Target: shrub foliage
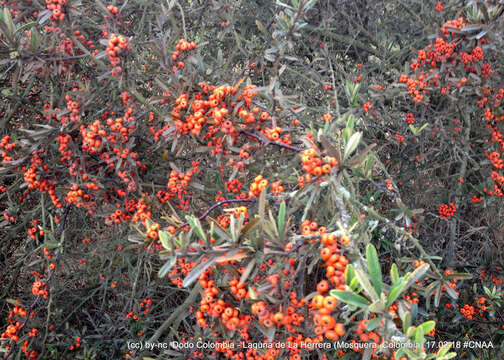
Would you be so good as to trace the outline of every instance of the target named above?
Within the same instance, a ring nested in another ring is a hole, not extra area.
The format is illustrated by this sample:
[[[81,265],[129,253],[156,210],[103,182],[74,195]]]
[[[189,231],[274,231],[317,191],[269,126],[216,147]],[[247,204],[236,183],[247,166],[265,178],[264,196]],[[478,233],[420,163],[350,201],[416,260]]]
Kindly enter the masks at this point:
[[[109,2],[80,0],[3,0],[0,16],[1,90],[0,117],[1,299],[0,350],[4,359],[333,359],[500,359],[504,355],[503,222],[504,163],[502,62],[504,5],[501,1],[386,1],[258,0],[216,1],[186,0]]]

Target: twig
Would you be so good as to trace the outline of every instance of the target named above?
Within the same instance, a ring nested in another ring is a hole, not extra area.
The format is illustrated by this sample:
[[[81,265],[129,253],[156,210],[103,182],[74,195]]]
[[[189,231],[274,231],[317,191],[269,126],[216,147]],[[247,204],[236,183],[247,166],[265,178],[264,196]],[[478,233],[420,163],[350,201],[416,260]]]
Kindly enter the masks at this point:
[[[240,133],[251,137],[262,142],[267,145],[271,144],[274,145],[287,149],[298,152],[302,151],[303,149],[289,145],[279,142],[272,141],[261,136],[247,131],[242,130]]]

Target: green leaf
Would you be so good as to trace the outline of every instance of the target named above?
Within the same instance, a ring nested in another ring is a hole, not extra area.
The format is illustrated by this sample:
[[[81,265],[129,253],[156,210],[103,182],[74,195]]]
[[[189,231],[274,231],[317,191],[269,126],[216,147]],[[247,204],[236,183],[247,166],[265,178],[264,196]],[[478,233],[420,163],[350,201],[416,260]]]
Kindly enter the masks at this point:
[[[282,201],[280,205],[278,216],[278,230],[279,234],[282,234],[283,233],[283,229],[285,222],[286,209],[286,205],[285,201]]]
[[[423,330],[423,328],[419,326],[419,327],[416,328],[415,333],[415,341],[417,345],[423,345],[423,344],[425,341]]]
[[[175,256],[173,256],[162,266],[158,272],[158,276],[159,278],[163,278],[171,269],[174,265],[176,263],[177,259]]]
[[[367,324],[366,329],[366,331],[372,331],[378,326],[382,319],[379,317],[375,317],[377,318],[370,319]]]
[[[351,281],[349,285],[349,286],[351,290],[357,292],[361,292],[356,290],[359,288],[359,281],[355,276]]]
[[[371,312],[378,313],[382,313],[386,310],[382,301],[380,300],[375,300],[369,307],[369,311]]]
[[[451,279],[449,280],[455,279],[464,280],[471,279],[472,277],[472,275],[467,273],[451,273],[453,274],[445,275],[446,280],[447,279]]]
[[[261,32],[269,38],[270,36],[270,34],[266,29],[262,23],[257,19],[256,21],[256,25]]]
[[[7,27],[9,31],[9,37],[12,37],[13,33],[14,35],[15,28],[10,11],[7,7],[5,7],[3,13],[3,20],[7,26]]]
[[[454,352],[448,353],[452,345],[451,342],[448,342],[444,344],[443,345],[439,350],[436,355],[436,359],[443,360],[447,360],[453,358],[458,355]]]
[[[352,292],[340,290],[334,290],[334,289],[330,291],[330,295],[343,302],[354,306],[362,308],[366,308],[370,305],[368,301],[363,297]]]
[[[396,283],[399,279],[399,274],[398,269],[396,263],[392,264],[390,271],[390,275],[391,277],[392,283]]]
[[[21,26],[17,29],[16,28],[15,34],[16,34],[25,30],[27,30],[31,28],[36,25],[36,22],[32,21],[30,22],[25,24]]]
[[[352,134],[354,129],[355,119],[354,115],[349,113],[347,121],[346,128],[349,129],[349,133]]]
[[[404,289],[404,279],[405,278],[401,277],[393,284],[387,297],[386,305],[386,309],[387,308],[394,303],[393,302],[400,296]]]
[[[424,276],[424,275],[428,270],[430,266],[428,263],[424,263],[413,271],[409,276],[408,283],[407,287],[408,287],[412,285],[418,280]]]
[[[359,284],[363,287],[364,290],[371,298],[374,301],[378,300],[379,298],[374,288],[368,278],[368,275],[365,273],[360,269],[355,269],[355,275],[358,280],[359,280]]]
[[[458,298],[458,296],[456,292],[453,288],[450,287],[448,283],[445,283],[445,289],[447,293],[452,299],[457,300]]]
[[[408,330],[412,323],[412,319],[411,312],[409,311],[407,311],[404,315],[402,319],[403,325],[403,332],[406,334]]]
[[[368,268],[373,286],[376,291],[377,295],[380,296],[382,289],[382,275],[377,253],[376,249],[373,244],[369,244],[366,249],[366,256]]]
[[[348,264],[345,270],[345,281],[346,285],[350,285],[351,281],[355,278],[355,273],[354,268],[352,264]]]
[[[196,280],[201,276],[201,274],[211,266],[215,264],[218,258],[218,256],[214,256],[201,263],[194,267],[188,275],[184,278],[183,283],[183,287],[187,287],[189,286]]]
[[[186,218],[187,221],[197,236],[201,239],[206,242],[206,235],[198,218],[191,216],[187,215]]]
[[[419,327],[421,327],[423,331],[423,334],[426,335],[430,332],[435,328],[435,321],[431,321],[433,320],[422,323]]]
[[[362,132],[357,132],[352,135],[345,146],[344,153],[344,159],[347,159],[349,155],[351,155],[356,149],[360,141],[362,136]]]
[[[436,282],[437,284],[436,291],[435,289],[434,305],[436,308],[439,307],[441,295],[441,288],[442,286],[440,282]]]
[[[49,250],[52,249],[60,247],[60,244],[57,242],[47,242],[43,244],[43,247],[49,249]]]
[[[159,230],[158,233],[160,241],[163,247],[167,250],[172,250],[172,248],[170,245],[168,240],[169,240],[171,236],[168,232],[161,230]]]

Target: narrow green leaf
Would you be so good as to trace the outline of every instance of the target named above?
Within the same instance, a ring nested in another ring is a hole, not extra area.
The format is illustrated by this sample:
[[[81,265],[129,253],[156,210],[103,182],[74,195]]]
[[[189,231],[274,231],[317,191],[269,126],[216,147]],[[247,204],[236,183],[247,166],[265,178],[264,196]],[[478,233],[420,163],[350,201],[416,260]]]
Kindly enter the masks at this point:
[[[436,308],[439,307],[441,295],[441,287],[442,287],[441,283],[439,283],[436,288],[435,293],[434,301],[434,305]]]
[[[172,248],[170,245],[169,240],[171,236],[168,232],[161,230],[159,230],[158,233],[160,241],[163,247],[167,250],[172,250]]]
[[[330,295],[343,302],[348,304],[362,308],[366,308],[370,305],[368,301],[363,297],[352,292],[340,290],[331,290]]]
[[[352,135],[345,146],[344,153],[344,159],[347,159],[349,155],[351,155],[356,149],[359,144],[360,140],[361,140],[362,134],[361,132],[357,132]]]
[[[201,276],[201,274],[211,266],[215,264],[218,258],[218,256],[214,256],[201,263],[194,267],[188,275],[184,278],[183,283],[183,287],[187,287],[189,286],[196,280]]]
[[[360,269],[355,269],[355,275],[359,282],[362,287],[367,294],[374,301],[378,300],[379,298],[374,288],[368,278],[368,275],[365,273]]]
[[[380,296],[382,289],[382,275],[377,253],[376,249],[373,244],[369,244],[366,249],[366,256],[368,268],[373,286],[376,291],[377,295]]]
[[[402,319],[403,325],[403,332],[406,334],[408,330],[412,323],[412,317],[410,312],[408,310],[404,315]]]
[[[378,326],[382,319],[379,317],[375,317],[377,318],[370,319],[367,324],[366,329],[366,331],[372,331]]]
[[[422,346],[425,341],[424,335],[422,327],[417,327],[415,333],[415,341],[417,345],[418,346]]]
[[[280,205],[278,216],[278,230],[279,234],[282,234],[283,233],[283,229],[285,222],[286,209],[286,205],[285,201],[282,201]]]
[[[187,221],[192,228],[196,235],[201,239],[206,242],[206,235],[198,218],[191,216],[187,215],[186,218]]]
[[[405,278],[401,277],[393,284],[387,297],[386,305],[386,309],[387,308],[392,305],[394,301],[398,298],[403,291],[404,289],[404,279]]]
[[[472,275],[467,273],[451,273],[453,274],[445,275],[446,280],[447,279],[451,279],[449,280],[455,279],[464,280],[471,279],[472,277]]]
[[[430,332],[435,328],[435,321],[434,321],[430,320],[432,321],[427,321],[421,324],[420,327],[422,328],[424,336],[425,335],[426,335]]]
[[[409,276],[408,283],[407,287],[409,287],[415,283],[415,282],[423,277],[430,267],[429,263],[424,263],[424,264],[415,269]]]
[[[177,258],[174,256],[173,256],[162,266],[158,272],[158,276],[159,278],[163,278],[169,272],[176,262]]]
[[[345,281],[346,285],[350,285],[351,281],[355,278],[355,273],[354,268],[352,264],[348,264],[345,270]]]
[[[3,10],[4,10],[4,17],[3,19],[8,28],[9,33],[9,37],[12,37],[13,33],[14,35],[15,28],[10,11],[6,6]]]
[[[256,259],[254,257],[248,264],[241,276],[239,282],[244,283],[246,282],[249,276],[254,268],[256,263]]]
[[[399,274],[397,266],[395,263],[393,263],[390,270],[390,274],[392,282],[392,283],[396,283],[399,279]]]

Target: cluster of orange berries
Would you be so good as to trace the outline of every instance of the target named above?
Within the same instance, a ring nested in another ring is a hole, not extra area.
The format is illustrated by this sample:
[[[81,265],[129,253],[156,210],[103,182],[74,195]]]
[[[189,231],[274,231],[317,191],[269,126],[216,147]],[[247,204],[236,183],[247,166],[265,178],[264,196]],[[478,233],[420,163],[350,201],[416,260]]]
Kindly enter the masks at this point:
[[[8,221],[13,222],[16,220],[15,217],[9,215],[8,211],[5,211],[3,214],[5,219]]]
[[[200,309],[196,313],[197,324],[201,327],[206,328],[208,325],[205,315],[215,318],[220,318],[227,330],[234,331],[245,328],[252,320],[252,316],[240,314],[239,310],[234,308],[222,299],[215,299],[219,292],[213,279],[208,278],[213,274],[211,270],[207,270],[199,277],[200,284],[204,290],[203,296],[200,302]]]
[[[155,239],[158,237],[158,231],[160,228],[160,224],[158,223],[152,223],[148,229],[147,228],[146,234],[147,238],[154,240]]]
[[[82,143],[83,145],[83,150],[91,154],[98,152],[101,148],[102,142],[102,137],[106,136],[106,131],[101,124],[100,120],[96,120],[90,125],[86,126],[81,123],[80,129],[81,135],[83,139]]]
[[[193,262],[188,262],[183,258],[178,258],[178,262],[174,265],[173,269],[168,275],[173,284],[174,284],[180,288],[184,287],[183,286],[183,281],[182,277],[190,273],[190,272],[196,264]],[[170,230],[167,231],[170,232]]]
[[[86,193],[75,184],[71,186],[70,190],[67,194],[64,199],[68,204],[72,204],[78,207],[83,207],[89,209],[94,206],[94,201],[90,201],[92,197]]]
[[[275,196],[276,196],[284,192],[284,188],[280,180],[276,181],[271,183],[272,194]]]
[[[51,21],[62,21],[65,17],[65,15],[63,11],[63,7],[66,3],[66,0],[45,0],[47,9],[52,11]]]
[[[14,317],[14,315],[17,315],[22,317],[26,317],[27,314],[25,310],[22,306],[15,305],[13,309],[13,310],[10,311],[8,318],[10,319]]]
[[[229,283],[229,288],[230,292],[234,295],[237,300],[244,299],[248,296],[248,292],[245,288],[246,284],[244,282],[240,282],[235,276]]]
[[[233,215],[236,219],[239,219],[243,214],[244,219],[247,219],[248,215],[248,208],[244,206],[233,208],[228,210],[231,211],[232,211]]]
[[[499,153],[494,151],[495,152],[490,153],[489,155],[487,151],[485,154],[491,162],[494,167],[500,170],[502,170],[504,167],[504,160],[500,158],[500,154]]]
[[[330,280],[331,284],[337,288],[343,290],[345,286],[345,271],[348,264],[348,260],[339,250],[336,236],[333,234],[323,234],[321,237],[321,244],[326,246],[320,252],[322,260],[325,262],[326,268],[326,278]],[[348,236],[342,235],[338,241],[344,246],[348,246],[350,240]]]
[[[21,346],[21,351],[25,353],[25,355],[28,359],[29,360],[36,360],[37,356],[38,356],[38,352],[35,350],[30,351],[28,350],[28,346],[30,342],[29,340],[25,340],[22,347]],[[35,328],[34,328],[27,334],[31,337],[36,337],[38,333],[39,330]]]
[[[441,217],[445,219],[449,219],[451,217],[455,214],[457,210],[455,204],[452,202],[448,203],[450,204],[441,204],[439,207],[438,212]]]
[[[192,169],[185,173],[172,170],[170,174],[169,180],[167,184],[167,190],[161,190],[157,192],[156,197],[163,203],[164,203],[172,199],[177,198],[180,203],[175,206],[178,208],[182,208],[186,211],[188,208],[189,200],[185,198],[185,194],[192,195],[192,192],[188,192],[187,189],[191,180],[195,173],[199,171],[199,161],[192,161]]]
[[[475,307],[467,304],[465,304],[463,308],[460,309],[460,313],[464,315],[467,319],[472,320],[475,312]]]
[[[75,337],[75,344],[71,345],[69,348],[70,351],[72,351],[76,349],[76,348],[80,348],[81,346],[81,338],[79,337]]]
[[[21,322],[17,322],[14,324],[8,325],[5,331],[1,334],[0,338],[9,338],[13,340],[13,341],[17,341],[19,340],[19,336],[17,334],[21,326]]]
[[[254,182],[250,185],[249,196],[250,198],[255,197],[259,197],[263,189],[267,188],[268,184],[269,184],[268,180],[263,177],[263,175],[259,175],[255,177]]]
[[[16,148],[17,145],[15,143],[11,142],[11,137],[8,135],[2,138],[0,142],[0,149],[10,150]],[[13,159],[12,157],[8,156],[6,152],[2,150],[1,152],[0,150],[0,154],[2,157],[2,161],[12,161]]]
[[[338,165],[338,161],[334,157],[328,156],[321,158],[317,156],[317,151],[313,148],[303,150],[301,160],[303,164],[302,168],[306,173],[304,177],[302,176],[298,178],[298,184],[300,187],[304,187],[305,183],[308,183],[312,181],[312,176],[320,177],[331,172],[333,168]]]
[[[151,219],[152,213],[149,209],[148,203],[147,205],[146,202],[146,198],[142,198],[137,202],[136,206],[136,210],[132,218],[133,223],[134,222],[140,222],[145,226],[147,218]]]
[[[177,72],[177,68],[183,69],[185,67],[185,63],[182,61],[177,61],[181,53],[195,49],[197,46],[195,42],[189,42],[184,39],[179,39],[176,46],[176,50],[172,54],[172,59],[174,64],[177,63],[175,64],[177,65],[173,65],[173,72]]]
[[[438,1],[435,8],[434,9],[435,11],[440,12],[446,9],[445,8],[444,6],[443,6],[441,1]]]
[[[70,112],[70,120],[73,122],[77,122],[80,120],[79,101],[76,101],[72,100],[72,98],[70,94],[65,95],[65,99],[67,103],[66,107]],[[62,117],[61,121],[62,125],[65,125],[66,119],[66,117]],[[81,94],[77,94],[77,98],[81,98]],[[74,89],[74,92],[79,90],[78,89]]]
[[[132,311],[130,312],[126,315],[126,319],[132,318],[134,320],[138,320],[138,318],[139,318],[137,314],[136,314]]]
[[[441,32],[445,35],[446,35],[450,33],[453,35],[457,35],[456,34],[455,32],[451,32],[447,27],[458,29],[460,29],[466,26],[466,24],[464,18],[460,17],[460,18],[452,20],[446,21],[442,27],[441,28]]]
[[[323,120],[329,122],[331,122],[333,119],[332,115],[329,113],[325,113],[327,114],[323,114],[322,119]]]
[[[151,306],[153,302],[152,299],[145,299],[138,305],[143,309],[144,307],[144,315],[147,315],[150,311],[149,307]]]
[[[355,330],[359,337],[362,342],[367,343],[372,343],[377,344],[377,345],[381,343],[379,335],[375,332],[372,331],[366,332],[369,320],[362,320],[357,327],[357,329]],[[354,351],[358,351],[361,349],[358,347],[354,347],[353,349]],[[373,354],[378,347],[378,346],[374,347],[373,348]],[[352,338],[352,343],[355,344],[357,340],[353,339]]]
[[[280,138],[283,130],[282,128],[277,126],[276,128],[270,129],[267,128],[263,130],[264,135],[270,140],[274,141],[278,141]]]
[[[324,284],[320,290],[326,290],[314,296],[311,302],[311,307],[314,312],[313,318],[315,327],[314,331],[316,335],[324,335],[329,340],[335,341],[346,333],[342,324],[337,322],[331,314],[336,308],[338,304],[337,300],[331,295],[326,296],[322,295],[327,291],[324,285],[328,286],[327,282],[319,284]]]
[[[48,288],[47,284],[42,282],[43,281],[35,281],[32,286],[32,291],[33,295],[38,296],[43,296],[46,300],[49,295],[49,293],[47,289]]]
[[[414,113],[408,113],[406,118],[407,124],[411,124],[415,123],[416,120],[413,114]]]
[[[121,35],[111,34],[110,39],[109,37],[108,45],[105,52],[109,55],[109,59],[111,64],[113,68],[112,75],[121,75],[122,69],[120,66],[121,60],[119,56],[126,51],[130,51],[130,46],[127,39]]]
[[[114,18],[117,17],[118,13],[118,9],[117,6],[109,5],[107,6],[107,10],[111,13]]]
[[[373,109],[373,106],[371,102],[369,101],[368,101],[363,104],[363,110],[365,113],[369,112],[369,110]]]
[[[414,95],[412,99],[412,101],[418,103],[422,101],[424,96],[425,90],[424,90],[427,85],[427,82],[419,79],[417,79],[413,76],[408,78],[408,76],[404,74],[400,76],[399,82],[404,83],[406,84],[409,90],[409,95]],[[422,77],[423,71],[422,74],[418,77],[420,78]]]

